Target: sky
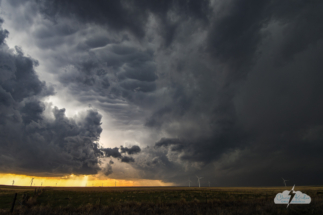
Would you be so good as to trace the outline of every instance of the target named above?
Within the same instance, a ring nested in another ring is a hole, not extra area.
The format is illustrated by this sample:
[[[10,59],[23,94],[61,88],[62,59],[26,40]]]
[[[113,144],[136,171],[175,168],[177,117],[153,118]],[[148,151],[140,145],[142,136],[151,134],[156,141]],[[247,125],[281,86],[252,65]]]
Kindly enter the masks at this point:
[[[90,184],[113,186],[117,180],[120,186],[187,186],[190,179],[192,186],[198,186],[196,175],[201,177],[201,186],[235,186],[283,186],[283,177],[292,185],[321,185],[323,180],[323,96],[323,59],[323,1],[280,0],[163,0],[126,0],[114,1],[96,0],[0,0],[0,184],[11,184],[15,178],[17,185],[28,185],[32,177],[53,186],[60,180],[60,186],[82,186]]]

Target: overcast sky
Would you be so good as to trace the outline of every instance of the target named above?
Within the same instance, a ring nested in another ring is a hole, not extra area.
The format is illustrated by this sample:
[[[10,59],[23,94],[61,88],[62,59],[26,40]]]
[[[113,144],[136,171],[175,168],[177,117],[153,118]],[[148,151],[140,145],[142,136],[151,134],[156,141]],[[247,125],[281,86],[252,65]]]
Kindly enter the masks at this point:
[[[0,38],[0,173],[23,174],[33,176],[95,175],[116,179],[142,179],[159,180],[176,185],[186,185],[189,176],[197,186],[196,175],[204,178],[200,181],[206,186],[208,181],[214,186],[270,186],[283,185],[282,176],[291,183],[301,185],[311,185],[322,184],[323,178],[323,59],[323,1],[215,0],[138,0],[134,1],[78,0],[2,0],[0,8],[1,25]]]

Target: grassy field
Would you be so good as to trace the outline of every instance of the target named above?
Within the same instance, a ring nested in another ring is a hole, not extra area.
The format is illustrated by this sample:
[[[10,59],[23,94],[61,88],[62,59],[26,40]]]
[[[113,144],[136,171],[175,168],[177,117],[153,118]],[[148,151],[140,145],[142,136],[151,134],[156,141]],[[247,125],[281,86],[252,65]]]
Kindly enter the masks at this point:
[[[83,187],[79,188],[67,187],[30,187],[0,186],[0,214],[11,214],[10,209],[16,192],[17,198],[13,214],[204,214],[312,214],[323,214],[323,186],[312,186],[296,187],[296,189],[311,196],[312,200],[311,204],[307,205],[291,205],[287,210],[286,205],[278,205],[274,204],[274,198],[278,192],[285,190],[285,187],[232,188],[206,187],[200,188],[194,187],[190,188],[186,187],[106,187]],[[23,194],[26,198],[23,202]],[[292,187],[287,187],[288,191]]]

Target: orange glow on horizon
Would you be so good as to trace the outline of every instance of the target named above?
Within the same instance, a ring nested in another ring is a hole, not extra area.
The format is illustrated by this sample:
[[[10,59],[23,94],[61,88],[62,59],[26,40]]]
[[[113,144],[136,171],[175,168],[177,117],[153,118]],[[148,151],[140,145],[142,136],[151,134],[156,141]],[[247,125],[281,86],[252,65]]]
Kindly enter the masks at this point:
[[[173,186],[173,183],[165,183],[160,180],[149,180],[143,179],[125,180],[106,178],[108,179],[100,179],[95,176],[86,175],[82,175],[76,176],[77,175],[72,175],[61,177],[42,177],[21,175],[11,174],[0,174],[0,185],[12,185],[14,179],[14,186],[31,186],[31,181],[34,177],[32,186],[41,187],[39,186],[64,187],[102,187],[100,186],[109,187],[115,187],[115,182],[117,187],[138,186]]]

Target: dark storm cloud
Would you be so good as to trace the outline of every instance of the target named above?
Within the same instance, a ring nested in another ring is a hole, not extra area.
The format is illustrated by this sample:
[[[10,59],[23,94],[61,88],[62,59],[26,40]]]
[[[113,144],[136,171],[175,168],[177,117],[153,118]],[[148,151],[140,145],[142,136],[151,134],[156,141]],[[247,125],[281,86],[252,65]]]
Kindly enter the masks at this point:
[[[239,78],[243,77],[246,73],[248,68],[242,68],[254,62],[254,56],[260,53],[256,53],[262,40],[267,37],[269,32],[263,32],[262,29],[266,27],[270,21],[276,21],[279,23],[287,25],[285,30],[287,34],[282,45],[279,55],[283,59],[289,58],[296,53],[305,49],[309,43],[314,44],[318,39],[322,38],[322,27],[318,24],[322,22],[322,16],[318,16],[318,11],[321,6],[319,2],[287,1],[282,2],[278,1],[234,1],[226,8],[226,13],[212,24],[208,37],[208,49],[220,62],[229,63],[233,71],[233,75]]]
[[[86,42],[82,47],[90,46],[99,47],[93,51],[97,57],[81,63],[75,63],[76,71],[62,75],[61,82],[75,87],[75,92],[85,91],[91,89],[112,99],[122,98],[152,113],[146,120],[146,125],[149,129],[166,133],[169,138],[158,138],[155,142],[156,148],[143,150],[140,156],[150,158],[146,163],[138,157],[134,166],[145,173],[146,177],[155,178],[156,170],[151,167],[158,165],[159,176],[167,181],[181,182],[181,177],[172,176],[181,169],[180,165],[194,166],[197,173],[211,176],[212,166],[224,175],[237,175],[242,178],[241,183],[248,183],[247,177],[261,170],[253,163],[272,168],[266,176],[280,174],[279,165],[286,163],[283,169],[291,174],[297,170],[286,170],[298,165],[297,158],[308,159],[307,168],[317,157],[311,159],[311,155],[321,148],[311,131],[322,125],[322,118],[320,114],[321,103],[318,97],[322,91],[318,81],[323,79],[319,72],[322,66],[317,56],[321,56],[320,50],[323,31],[321,25],[323,16],[319,12],[322,8],[322,2],[234,1],[225,3],[215,2],[200,1],[146,2],[139,1],[133,4],[126,2],[110,5],[102,2],[86,7],[89,3],[85,0],[78,3],[48,2],[42,5],[48,16],[58,18],[58,12],[68,18],[67,11],[73,11],[77,20],[88,23],[92,22],[102,26],[106,25],[117,32],[128,31],[143,40],[150,29],[145,28],[149,13],[155,17],[157,22],[156,34],[161,36],[158,52],[145,48],[140,49],[128,44],[135,43],[129,38],[117,41],[97,39],[97,44]],[[205,40],[195,47],[193,35],[205,31]],[[107,6],[121,13],[105,15],[101,12]],[[114,149],[115,156],[122,159],[121,152],[126,152],[120,147],[121,151]],[[163,87],[168,89],[162,96],[156,93]],[[274,156],[277,162],[272,161],[265,154]],[[141,11],[140,16],[134,17],[139,7]],[[301,148],[305,143],[309,146],[307,150]],[[133,115],[122,112],[132,119]],[[193,27],[202,29],[195,32]],[[222,183],[227,183],[223,175]],[[267,179],[262,183],[270,183]],[[106,62],[107,67],[100,63]],[[173,12],[174,18],[169,17]]]
[[[135,145],[129,148],[127,147],[120,146],[120,149],[116,147],[114,148],[103,148],[101,149],[105,154],[106,157],[111,157],[121,159],[121,162],[130,163],[128,162],[133,162],[135,161],[133,157],[126,156],[121,154],[126,154],[127,153],[129,155],[137,154],[141,152],[141,148],[139,146]]]
[[[136,154],[140,152],[141,150],[139,146],[135,145],[129,148],[121,146],[120,149],[122,153],[126,153],[130,155],[132,154]]]
[[[222,119],[218,120],[214,120],[214,125],[208,125],[215,130],[214,134],[211,136],[201,136],[197,138],[186,138],[190,135],[186,133],[186,137],[182,137],[182,139],[176,138],[162,138],[157,142],[155,143],[155,147],[158,148],[162,147],[169,148],[171,152],[179,153],[179,157],[182,161],[201,162],[207,164],[215,160],[218,160],[223,153],[229,151],[233,149],[238,149],[243,148],[247,146],[249,136],[240,128],[235,124],[237,123],[226,119]]]
[[[104,176],[105,175],[107,176],[113,173],[112,164],[114,164],[114,163],[111,159],[108,164],[107,163],[106,168],[103,169]]]
[[[61,83],[68,87],[73,94],[79,96],[80,101],[89,103],[99,99],[102,108],[103,108],[110,112],[116,112],[115,114],[118,114],[114,109],[118,103],[120,110],[123,109],[130,114],[135,115],[132,111],[120,101],[125,99],[132,102],[137,103],[136,97],[146,98],[148,93],[153,93],[156,89],[156,82],[157,78],[156,71],[156,66],[153,60],[153,54],[151,50],[139,50],[136,48],[121,43],[119,44],[110,44],[107,46],[99,48],[101,49],[92,50],[90,55],[86,54],[86,56],[81,60],[78,59],[72,62],[73,67],[66,68],[64,73],[62,73],[59,79]],[[91,94],[88,96],[83,96],[86,94]]]
[[[185,147],[183,143],[185,142],[185,141],[177,139],[178,138],[162,138],[162,139],[155,143],[155,147],[159,148],[160,147],[168,147],[173,151],[181,152]],[[190,143],[186,142],[185,146],[189,146]]]
[[[232,67],[235,76],[239,75],[241,72],[245,73],[247,71],[241,71],[241,66],[246,66],[251,63],[259,42],[260,42],[263,36],[261,30],[268,23],[270,14],[266,11],[269,1],[239,1],[235,0],[225,8],[225,15],[221,16],[211,24],[211,26],[208,37],[208,49],[220,62],[227,63]]]
[[[100,168],[98,157],[103,153],[98,150],[96,143],[102,131],[101,126],[101,116],[96,110],[89,110],[77,121],[70,119],[65,116],[65,109],[61,109],[48,107],[52,113],[52,118],[45,117],[44,113],[45,109],[45,105],[40,99],[53,94],[53,88],[47,87],[45,82],[40,81],[34,70],[35,60],[25,56],[20,48],[16,47],[16,55],[11,51],[3,41],[0,48],[0,63],[1,67],[0,90],[0,112],[1,116],[0,141],[0,172],[43,175],[54,174],[58,175],[74,173],[77,174],[96,174]],[[1,29],[1,36],[5,38],[8,32]]]
[[[202,78],[196,79],[201,95],[211,94],[215,96],[211,99],[202,101],[188,90],[180,90],[185,88],[178,77],[177,85],[173,87],[173,104],[157,110],[147,121],[146,126],[158,129],[169,129],[169,133],[180,137],[176,138],[163,138],[154,144],[157,148],[168,147],[167,155],[177,152],[181,161],[198,162],[205,171],[195,170],[208,177],[214,177],[207,171],[212,171],[222,184],[261,185],[280,184],[274,179],[281,175],[288,175],[301,183],[319,183],[323,176],[319,175],[317,180],[308,180],[304,177],[297,177],[297,171],[313,176],[322,170],[316,163],[319,158],[316,152],[321,150],[322,145],[318,143],[320,138],[311,132],[322,126],[322,117],[321,113],[322,101],[319,97],[323,91],[320,83],[323,79],[320,72],[323,66],[318,56],[321,56],[323,32],[321,24],[323,16],[318,12],[323,6],[321,2],[289,2],[267,1],[255,2],[234,1],[224,6],[225,12],[211,23],[208,33],[207,46],[206,50],[220,66],[223,72],[227,73],[221,81],[222,87],[217,86],[214,91],[210,91],[204,86],[206,82]],[[198,116],[199,112],[191,113],[197,107],[203,108],[209,120],[192,118],[192,115]],[[195,124],[195,135],[184,126],[190,116]],[[170,130],[172,123],[182,121],[182,128],[176,128],[176,132]],[[219,78],[218,73],[207,73],[209,79]],[[226,178],[240,176],[239,182]],[[209,111],[202,105],[207,103],[212,107]],[[199,126],[206,128],[205,132],[199,130]],[[183,66],[178,68],[178,73],[183,70]],[[308,134],[314,135],[308,140]],[[157,163],[157,159],[153,158],[153,163]],[[167,172],[169,178],[173,172]],[[214,165],[213,169],[209,164]],[[211,135],[208,130],[212,130]],[[218,175],[221,171],[222,176]],[[254,175],[263,175],[258,177]]]
[[[3,29],[1,29],[0,34],[0,44],[3,44],[5,40],[8,36],[9,32],[7,30]],[[3,20],[4,19],[0,18],[0,23],[3,24]]]
[[[135,161],[132,157],[124,156],[123,158],[122,156],[121,162],[130,163],[130,162],[134,162]]]
[[[42,10],[48,17],[53,18],[58,15],[63,15],[68,16],[72,14],[76,15],[79,19],[85,22],[92,22],[107,25],[114,29],[118,30],[127,29],[131,30],[135,35],[142,36],[144,33],[142,27],[147,16],[144,10],[139,14],[135,11],[123,4],[122,1],[109,2],[103,1],[98,1],[94,4],[90,1],[62,1],[39,1],[42,6]]]
[[[11,94],[11,95],[15,101],[20,102],[24,99],[27,98],[38,95],[45,96],[53,94],[53,89],[46,86],[45,83],[40,81],[34,71],[33,68],[35,61],[32,59],[24,57],[24,56],[20,48],[16,47],[17,54],[12,60],[6,59],[10,56],[5,53],[3,54],[2,63],[3,67],[10,67],[6,63],[10,62],[14,64],[14,68],[8,68],[10,71],[15,70],[11,75],[15,79],[9,79],[9,78],[2,82],[2,88]]]
[[[21,113],[22,119],[25,124],[29,124],[33,121],[37,121],[42,120],[42,114],[45,109],[45,105],[38,100],[34,100],[26,103],[24,107],[21,109]]]
[[[182,141],[176,138],[163,138],[156,143],[155,144],[156,147],[166,146],[165,147],[172,145],[178,145],[182,144]]]
[[[119,148],[115,147],[116,148],[105,148],[101,150],[104,152],[105,152],[105,156],[107,157],[111,157],[109,156],[116,158],[121,158],[122,156],[120,152],[119,153]]]
[[[165,44],[170,44],[176,28],[177,26],[169,21],[166,14],[170,11],[173,11],[179,13],[183,16],[188,17],[193,17],[201,20],[205,22],[208,20],[207,16],[209,1],[193,0],[194,1],[179,0],[175,1],[167,0],[162,2],[157,0],[150,1],[142,0],[134,2],[130,1],[125,1],[109,2],[102,0],[96,1],[94,4],[91,0],[73,1],[65,1],[61,0],[55,1],[51,0],[41,1],[36,0],[41,6],[41,12],[54,21],[58,16],[75,17],[82,22],[99,24],[101,25],[108,26],[114,30],[119,31],[124,30],[128,30],[138,37],[143,37],[145,34],[145,27],[150,12],[157,16],[160,23],[160,31],[163,35],[165,39]]]
[[[321,162],[323,117],[322,86],[323,14],[323,3],[319,1],[161,1],[120,1],[116,2],[98,1],[49,1],[37,1],[43,15],[52,21],[41,25],[33,33],[37,46],[45,50],[55,50],[56,65],[65,71],[56,75],[61,84],[69,89],[74,98],[84,103],[97,102],[99,106],[112,115],[125,127],[138,119],[147,118],[143,123],[149,133],[150,147],[138,147],[102,148],[105,157],[114,157],[135,167],[143,178],[155,179],[184,184],[188,177],[197,174],[219,185],[279,185],[281,177],[291,178],[300,184],[318,184],[323,179],[322,168],[317,164]],[[46,85],[38,80],[31,69],[19,74],[19,68],[32,68],[34,61],[23,56],[17,48],[15,56],[3,49],[2,57],[7,63],[1,65],[2,73],[1,77],[0,100],[3,107],[0,124],[10,129],[8,122],[42,128],[44,124],[43,114],[45,106],[37,98],[53,93],[50,89],[45,90]],[[64,117],[64,110],[53,109],[55,121],[79,128],[75,135],[79,136],[84,125],[90,131],[85,136],[91,139],[99,135],[99,116],[94,112],[89,113],[89,119],[84,118],[82,126]],[[62,140],[86,142],[90,140],[69,137]],[[12,158],[5,153],[0,158],[8,163]],[[89,162],[94,169],[95,159],[88,155]],[[107,175],[111,174],[112,168],[109,163],[105,171]],[[7,32],[2,29],[0,41],[7,36]],[[135,160],[127,155],[139,153]],[[18,70],[17,76],[12,75],[13,67]],[[93,154],[101,154],[96,145]],[[35,134],[32,138],[47,139]],[[20,91],[27,85],[29,90]],[[69,157],[64,160],[75,161]]]
[[[183,172],[182,164],[177,162],[177,154],[166,154],[164,150],[157,149],[153,147],[147,147],[143,148],[141,154],[136,158],[136,162],[131,165],[136,168],[143,179],[144,178],[158,180],[162,179],[163,181],[168,182],[178,182],[185,183],[187,175],[193,172]]]

